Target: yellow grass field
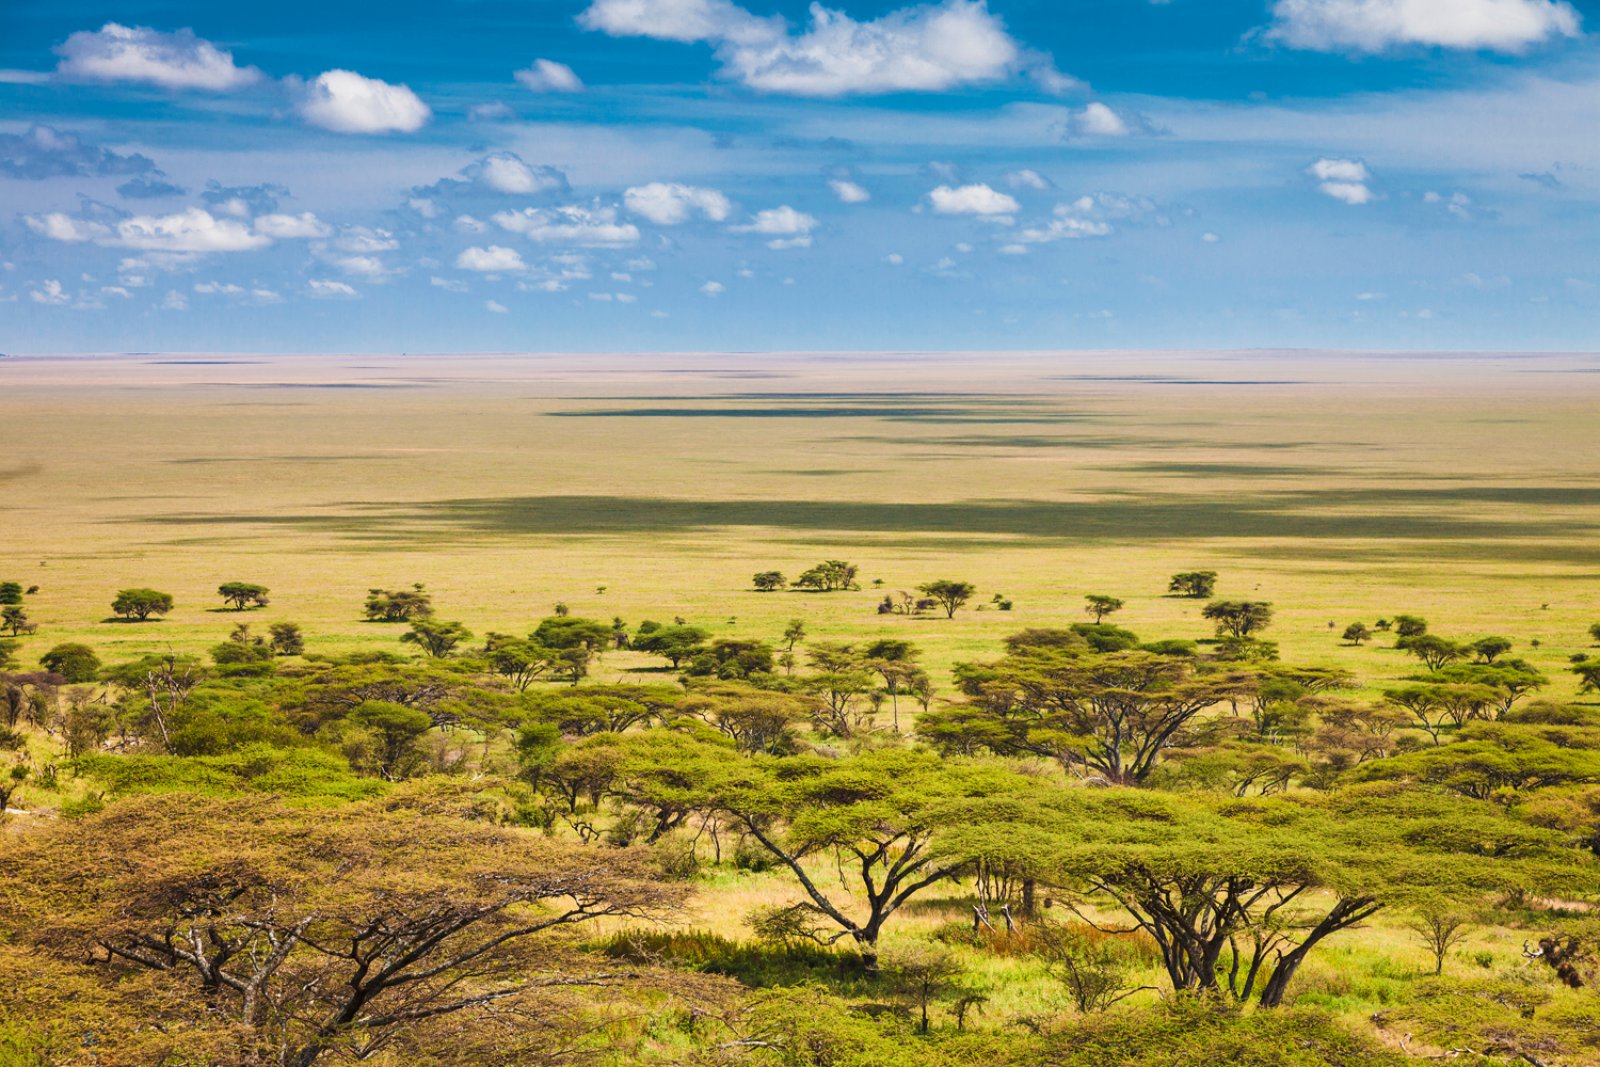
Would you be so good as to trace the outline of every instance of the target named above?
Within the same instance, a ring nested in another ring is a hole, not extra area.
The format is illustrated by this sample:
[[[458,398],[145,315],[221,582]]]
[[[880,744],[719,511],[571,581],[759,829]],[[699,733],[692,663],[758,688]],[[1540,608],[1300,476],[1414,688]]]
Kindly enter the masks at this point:
[[[300,621],[315,652],[395,645],[396,629],[361,621],[367,587],[426,582],[440,615],[485,631],[524,632],[559,599],[583,616],[690,620],[719,632],[775,639],[790,618],[803,618],[812,637],[912,636],[935,669],[992,653],[1007,632],[1081,619],[1084,593],[1111,593],[1128,601],[1115,620],[1148,638],[1204,636],[1197,603],[1165,596],[1167,575],[1191,567],[1221,571],[1220,595],[1272,600],[1285,661],[1349,666],[1368,680],[1406,673],[1412,664],[1387,647],[1345,648],[1336,637],[1347,622],[1412,611],[1454,638],[1504,633],[1567,694],[1566,662],[1600,616],[1600,359],[1582,356],[1084,352],[1023,354],[335,357],[121,355],[0,359],[7,445],[1,460],[0,576],[42,587],[28,608],[41,630],[24,645],[24,660],[63,639],[87,640],[109,658],[155,645],[199,651],[231,626],[214,589],[229,579],[270,585],[273,603],[250,622]],[[1016,601],[1013,612],[962,610],[954,620],[877,616],[880,595],[937,577],[962,578]],[[755,593],[749,575],[773,567],[790,575],[833,556],[861,564],[862,591],[836,594]],[[164,621],[134,626],[107,620],[114,591],[135,584],[173,592],[178,608]],[[610,656],[596,676],[611,677],[646,663],[628,654]]]

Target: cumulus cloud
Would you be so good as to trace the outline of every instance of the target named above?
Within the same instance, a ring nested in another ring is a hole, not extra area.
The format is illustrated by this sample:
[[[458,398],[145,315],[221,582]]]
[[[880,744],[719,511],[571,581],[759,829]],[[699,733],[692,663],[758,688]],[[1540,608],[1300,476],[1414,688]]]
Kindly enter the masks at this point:
[[[115,244],[123,247],[160,252],[197,253],[251,251],[271,245],[271,237],[255,233],[242,223],[231,219],[220,219],[199,208],[190,208],[183,212],[162,216],[134,216],[117,223]]]
[[[125,155],[84,142],[76,134],[37,123],[21,134],[0,133],[0,176],[36,180],[65,177],[93,177],[160,174],[153,161],[137,153]]]
[[[1375,198],[1369,186],[1370,172],[1363,162],[1353,160],[1333,158],[1323,158],[1316,161],[1307,168],[1307,173],[1319,182],[1318,188],[1324,195],[1350,205],[1363,205]]]
[[[317,239],[329,237],[333,230],[309,211],[296,215],[272,213],[254,218],[252,225],[257,233],[276,239]]]
[[[495,300],[492,299],[485,301],[484,307],[487,311],[497,314],[506,314],[509,310],[506,306]]]
[[[489,273],[522,272],[527,267],[517,250],[501,246],[491,245],[487,247],[470,247],[462,251],[455,260],[455,266],[460,269]]]
[[[1020,210],[1020,205],[1016,199],[983,183],[975,183],[956,187],[945,185],[938,186],[928,194],[928,199],[936,214],[955,215],[971,215],[992,219],[1008,218]]]
[[[50,239],[70,243],[92,241],[103,245],[138,249],[150,252],[186,254],[247,251],[268,247],[273,242],[269,236],[256,233],[242,223],[231,219],[219,218],[200,208],[190,208],[182,212],[160,216],[136,215],[118,220],[113,224],[56,213],[26,217],[24,221],[29,228]]]
[[[195,35],[190,28],[167,34],[147,27],[131,27],[108,21],[99,31],[74,32],[56,51],[61,57],[57,73],[71,79],[147,83],[170,89],[196,89],[219,92],[240,89],[261,79],[261,72],[255,68],[235,66],[232,54]]]
[[[491,217],[494,223],[507,231],[521,234],[534,241],[547,242],[556,241],[595,247],[616,246],[636,243],[641,235],[636,225],[618,221],[616,209],[604,207],[588,208],[574,205],[550,209],[525,208],[520,211],[498,212]]]
[[[675,183],[652,182],[646,185],[628,188],[623,195],[626,210],[659,225],[675,225],[684,223],[697,216],[716,222],[725,221],[732,209],[732,204],[726,196],[718,190]]]
[[[871,200],[871,193],[859,184],[853,181],[841,179],[834,179],[829,181],[829,187],[840,202],[850,204],[862,203]]]
[[[366,77],[349,70],[336,69],[324,72],[305,88],[299,110],[303,118],[311,124],[334,132],[361,133],[414,132],[427,123],[432,113],[428,106],[405,85],[397,85]]]
[[[1066,131],[1069,136],[1084,136],[1118,137],[1127,136],[1131,131],[1128,123],[1111,108],[1100,102],[1091,102],[1081,110],[1073,112],[1066,123]]]
[[[497,192],[515,195],[530,195],[553,191],[565,192],[568,188],[567,176],[559,169],[545,165],[531,166],[513,152],[498,152],[487,156],[463,170],[462,175]]]
[[[322,299],[350,299],[359,297],[359,292],[347,283],[341,281],[326,279],[310,279],[307,284],[311,297]]]
[[[1071,84],[1047,60],[1020,47],[983,0],[951,0],[896,10],[874,20],[860,21],[814,2],[806,29],[794,35],[780,17],[762,18],[727,0],[595,0],[579,19],[584,27],[617,36],[642,36],[682,42],[705,42],[714,45],[725,75],[759,91],[814,97],[913,91],[941,91],[959,86],[997,81],[1030,69],[1046,89],[1056,92]]]
[[[519,84],[534,92],[578,92],[584,88],[583,83],[570,66],[540,57],[527,69],[515,71],[514,76]]]
[[[78,218],[59,212],[53,212],[38,216],[26,216],[23,221],[29,229],[51,240],[67,243],[76,243],[107,239],[112,235],[111,227],[96,221]]]
[[[787,205],[756,212],[749,223],[729,228],[732,232],[760,234],[772,237],[767,243],[767,247],[776,250],[809,247],[812,243],[811,231],[818,225],[818,220]]]
[[[1580,14],[1566,0],[1278,0],[1273,9],[1273,20],[1265,32],[1266,39],[1300,49],[1334,52],[1375,53],[1410,46],[1520,53],[1553,38],[1579,36]]]
[[[725,287],[722,283],[715,281],[708,281],[700,287],[700,292],[707,296],[714,297],[720,295],[725,291]]]

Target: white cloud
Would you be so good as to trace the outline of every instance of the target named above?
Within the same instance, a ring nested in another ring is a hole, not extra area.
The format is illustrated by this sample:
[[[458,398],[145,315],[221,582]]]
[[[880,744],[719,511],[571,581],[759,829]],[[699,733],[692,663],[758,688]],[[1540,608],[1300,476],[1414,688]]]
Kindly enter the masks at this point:
[[[111,232],[110,228],[96,221],[80,219],[58,212],[54,212],[41,216],[28,216],[24,218],[25,224],[35,232],[51,240],[70,243],[84,242],[108,237]]]
[[[202,295],[243,295],[245,291],[243,287],[230,283],[204,282],[193,284],[193,291]]]
[[[1033,169],[1023,169],[1012,173],[1007,176],[1008,183],[1014,188],[1044,191],[1054,188],[1053,183]]]
[[[495,213],[491,219],[503,229],[526,236],[531,240],[543,242],[568,242],[584,246],[613,246],[631,244],[639,241],[640,231],[631,223],[618,222],[615,208],[587,208],[573,205],[550,209],[525,208],[520,211]]]
[[[776,208],[763,210],[755,214],[750,223],[729,228],[732,232],[761,234],[773,237],[767,243],[767,247],[776,250],[809,247],[812,243],[811,231],[818,225],[818,220],[785,204]]]
[[[177,290],[169,290],[159,306],[161,310],[184,311],[188,309],[188,302],[186,296]]]
[[[1058,207],[1058,215],[1042,226],[1026,228],[1016,235],[1019,241],[1028,244],[1049,243],[1054,241],[1105,237],[1113,233],[1113,227],[1103,220],[1089,219],[1070,213],[1061,213]]]
[[[725,291],[725,287],[722,283],[715,281],[708,281],[700,287],[700,292],[707,296],[712,297],[718,296]]]
[[[345,228],[333,242],[333,246],[340,251],[357,254],[369,254],[393,250],[399,247],[399,243],[390,231],[359,226],[351,226]]]
[[[470,215],[462,214],[455,219],[453,225],[459,232],[479,234],[486,232],[488,228],[486,224]]]
[[[344,273],[371,279],[380,279],[391,273],[386,263],[374,256],[351,255],[353,256],[333,257],[327,260]]]
[[[1055,92],[1073,83],[1055,71],[1046,58],[1026,52],[1008,33],[983,0],[952,0],[901,9],[865,23],[813,2],[808,27],[793,36],[781,18],[761,18],[728,0],[595,0],[579,19],[583,26],[617,36],[642,36],[685,42],[713,43],[725,74],[757,90],[803,96],[829,97],[849,94],[944,90],[963,85],[997,81],[1029,68],[1046,88]]]
[[[759,18],[728,0],[597,0],[579,16],[579,25],[615,36],[642,36],[682,42],[713,41],[751,42],[768,40],[783,33],[783,20],[776,18]]]
[[[624,203],[628,211],[659,225],[675,225],[683,223],[698,215],[711,221],[720,222],[726,219],[733,208],[728,198],[718,190],[675,183],[652,182],[646,185],[628,188],[624,194]]]
[[[484,247],[470,247],[464,250],[457,256],[455,263],[456,268],[483,272],[518,272],[526,269],[526,265],[518,252],[513,249],[495,245]]]
[[[1215,232],[1204,232],[1201,237],[1201,241],[1205,243],[1212,244],[1218,243],[1222,240]]]
[[[30,291],[30,299],[36,303],[54,306],[64,305],[70,302],[71,297],[64,292],[61,281],[52,279],[44,281]]]
[[[904,264],[904,257],[898,253],[890,253],[884,257],[884,262],[896,266]]]
[[[241,88],[260,80],[261,72],[253,67],[236,67],[231,54],[196,36],[189,28],[166,34],[146,27],[130,27],[109,21],[98,31],[81,31],[73,34],[55,50],[62,57],[57,72],[69,78],[104,81],[126,81],[153,84],[169,89],[197,89],[221,92]]]
[[[116,236],[104,243],[155,252],[198,253],[249,251],[267,247],[273,242],[270,237],[254,232],[243,223],[232,219],[220,219],[199,208],[191,208],[183,212],[162,216],[134,216],[116,223]]]
[[[435,276],[429,278],[430,285],[453,293],[464,293],[468,291],[468,286],[462,281]]]
[[[359,292],[349,285],[341,281],[324,279],[312,279],[307,282],[312,297],[322,299],[349,299],[359,297]]]
[[[274,239],[325,238],[331,235],[332,229],[310,212],[304,212],[297,216],[278,213],[259,216],[253,220],[253,227],[257,233]]]
[[[1129,135],[1131,127],[1112,108],[1100,102],[1091,102],[1080,111],[1072,113],[1068,120],[1068,131],[1071,135],[1081,136],[1121,137]]]
[[[299,111],[310,124],[335,132],[354,133],[415,132],[431,118],[431,110],[407,87],[365,77],[352,71],[337,69],[322,73],[307,87]]]
[[[1274,20],[1265,33],[1266,38],[1295,48],[1335,52],[1377,53],[1399,47],[1416,46],[1518,53],[1556,37],[1577,37],[1581,20],[1577,11],[1563,0],[1278,0],[1273,9]]]
[[[1375,197],[1367,183],[1371,177],[1368,168],[1360,161],[1335,158],[1322,158],[1311,164],[1306,172],[1319,182],[1318,188],[1324,195],[1352,206],[1369,203]]]
[[[1108,237],[1115,232],[1114,223],[1165,226],[1171,222],[1155,202],[1148,198],[1101,192],[1055,205],[1052,218],[1047,224],[1025,228],[1017,236],[1017,241],[1026,244],[1037,244],[1057,241]]]
[[[495,191],[508,194],[529,195],[552,191],[565,191],[568,187],[566,175],[558,169],[547,166],[530,166],[514,153],[500,152],[489,155],[461,172]]]
[[[955,187],[943,184],[929,192],[928,197],[935,213],[950,215],[966,214],[989,218],[1009,217],[1021,209],[1018,201],[1009,195],[995,190],[986,184],[976,183]]]
[[[862,203],[871,200],[871,193],[857,182],[842,179],[829,180],[829,187],[840,202],[850,204]]]
[[[517,82],[533,92],[579,92],[585,87],[570,66],[540,57],[529,68],[513,73]]]
[[[490,299],[485,302],[484,306],[487,311],[497,314],[507,314],[509,309],[504,305],[495,300]]]

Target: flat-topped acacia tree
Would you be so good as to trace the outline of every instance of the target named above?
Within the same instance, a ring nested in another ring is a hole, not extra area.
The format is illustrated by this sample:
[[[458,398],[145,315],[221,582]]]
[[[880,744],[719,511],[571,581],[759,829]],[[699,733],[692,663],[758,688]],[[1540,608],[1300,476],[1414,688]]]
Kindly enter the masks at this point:
[[[461,1042],[485,1043],[482,1062],[548,1063],[548,1053],[582,1030],[557,1038],[551,992],[593,981],[594,966],[564,946],[559,931],[608,917],[663,918],[683,893],[656,881],[645,856],[622,850],[573,850],[532,834],[467,820],[467,796],[419,795],[305,812],[270,798],[222,800],[179,795],[141,797],[17,842],[0,861],[0,884],[19,913],[37,917],[24,934],[30,947],[71,965],[91,954],[109,963],[93,980],[113,983],[119,970],[144,971],[160,991],[130,1024],[129,1040],[156,1029],[210,1037],[214,1044],[202,1061],[310,1066],[335,1057],[363,1060],[382,1051],[414,1064],[462,1053]],[[524,1025],[497,1026],[509,1014]]]
[[[1492,804],[1448,798],[1432,792],[1385,785],[1325,796],[1219,801],[1132,790],[1062,790],[1049,802],[1057,812],[1053,881],[1080,891],[1071,906],[1102,929],[1117,925],[1096,916],[1106,903],[1155,940],[1170,984],[1177,991],[1221,993],[1270,1008],[1280,1005],[1302,963],[1322,942],[1386,909],[1444,895],[1473,904],[1510,891],[1586,892],[1595,875],[1595,865],[1559,834],[1517,822]]]
[[[174,608],[174,598],[170,594],[147,588],[137,587],[120,590],[116,595],[112,603],[112,609],[119,616],[134,621],[145,621],[154,616],[165,615]]]
[[[1178,572],[1172,576],[1169,582],[1168,591],[1179,596],[1196,599],[1204,599],[1213,596],[1218,578],[1217,572],[1206,570]]]
[[[886,749],[842,760],[813,757],[765,758],[720,762],[724,768],[697,802],[748,834],[797,880],[806,900],[767,918],[771,922],[828,944],[851,938],[869,972],[877,970],[879,938],[887,921],[913,897],[970,866],[973,855],[945,844],[946,835],[987,825],[1010,826],[1019,820],[1019,806],[1034,787],[1027,779],[1002,768],[942,760],[929,753]],[[836,870],[846,881],[839,889],[818,874]]]
[[[269,603],[268,594],[270,590],[263,585],[245,582],[227,582],[218,587],[218,593],[226,603],[232,606],[234,610],[241,611],[251,607],[264,607]]]
[[[1200,713],[1237,689],[1238,679],[1202,676],[1192,658],[1130,649],[1105,653],[1083,651],[1080,646],[1022,646],[1021,651],[990,665],[958,665],[955,675],[967,701],[920,717],[918,734],[948,752],[972,752],[985,749],[999,754],[1040,756],[1060,761],[1068,770],[1085,770],[1118,784],[1144,782],[1181,730]]]

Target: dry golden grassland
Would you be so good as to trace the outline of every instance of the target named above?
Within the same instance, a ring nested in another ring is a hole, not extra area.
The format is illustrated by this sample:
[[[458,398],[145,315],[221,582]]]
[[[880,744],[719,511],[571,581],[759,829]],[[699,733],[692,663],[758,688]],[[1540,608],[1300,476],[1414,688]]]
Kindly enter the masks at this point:
[[[398,627],[361,621],[366,589],[426,582],[440,615],[477,631],[525,632],[559,600],[582,616],[689,620],[723,634],[776,639],[790,619],[803,618],[812,640],[905,636],[919,644],[942,686],[953,663],[994,655],[1009,632],[1082,620],[1085,593],[1109,593],[1128,602],[1114,620],[1148,638],[1207,636],[1199,602],[1164,595],[1174,570],[1216,569],[1222,596],[1272,600],[1285,662],[1350,668],[1370,687],[1417,669],[1387,638],[1357,649],[1338,640],[1346,623],[1405,612],[1427,616],[1436,632],[1463,639],[1502,633],[1553,680],[1550,697],[1574,695],[1568,661],[1600,618],[1600,358],[1574,356],[1383,357],[1363,354],[1042,355],[357,357],[130,356],[0,360],[8,445],[0,460],[0,577],[42,587],[27,603],[40,632],[24,641],[24,664],[60,640],[86,640],[109,662],[155,648],[202,652],[238,622],[299,621],[314,652],[401,648]],[[1396,916],[1341,937],[1305,969],[1301,995],[1361,1021],[1432,964]],[[703,884],[685,925],[735,938],[753,908],[798,899],[785,876],[720,871]],[[998,1020],[1049,1010],[1061,994],[1033,959],[961,950],[962,962],[994,993],[987,1011]],[[1014,599],[1014,611],[965,609],[953,619],[877,615],[881,594],[947,576]],[[755,593],[750,574],[774,567],[790,575],[831,556],[860,564],[863,589],[840,594]],[[1520,931],[1477,927],[1446,968],[1462,976],[1519,966]],[[113,592],[136,584],[173,592],[179,605],[167,620],[137,625],[108,620]],[[917,900],[890,928],[890,945],[970,917],[966,898]],[[271,606],[242,616],[223,611],[216,585],[233,579],[271,586]],[[595,676],[668,680],[647,656],[608,653]]]
[[[87,640],[109,659],[157,644],[200,651],[230,627],[214,588],[229,579],[270,585],[273,603],[250,622],[300,621],[315,652],[394,646],[397,630],[360,619],[366,588],[426,582],[441,616],[484,631],[523,632],[559,599],[579,614],[636,621],[678,615],[721,632],[775,639],[790,618],[803,618],[813,637],[912,636],[938,675],[956,661],[989,655],[1012,630],[1081,619],[1084,593],[1110,593],[1128,601],[1115,620],[1148,638],[1204,636],[1197,603],[1165,597],[1166,576],[1179,568],[1221,571],[1219,594],[1272,600],[1285,660],[1346,666],[1375,681],[1412,667],[1391,648],[1341,646],[1345,623],[1412,611],[1455,638],[1505,633],[1568,694],[1567,659],[1600,616],[1600,379],[1595,358],[1576,356],[1383,357],[1370,354],[1227,353],[1165,354],[372,357],[136,356],[0,359],[8,443],[0,462],[0,575],[42,587],[28,608],[41,630],[22,649],[25,659],[63,639]],[[831,595],[752,592],[749,574],[772,567],[791,575],[824,557],[849,558],[890,591],[945,576],[1015,600],[1013,612],[963,610],[954,620],[877,616],[878,587]],[[173,592],[179,605],[167,620],[137,626],[107,621],[114,590],[138,584]],[[646,664],[627,654],[608,657],[601,678]]]

